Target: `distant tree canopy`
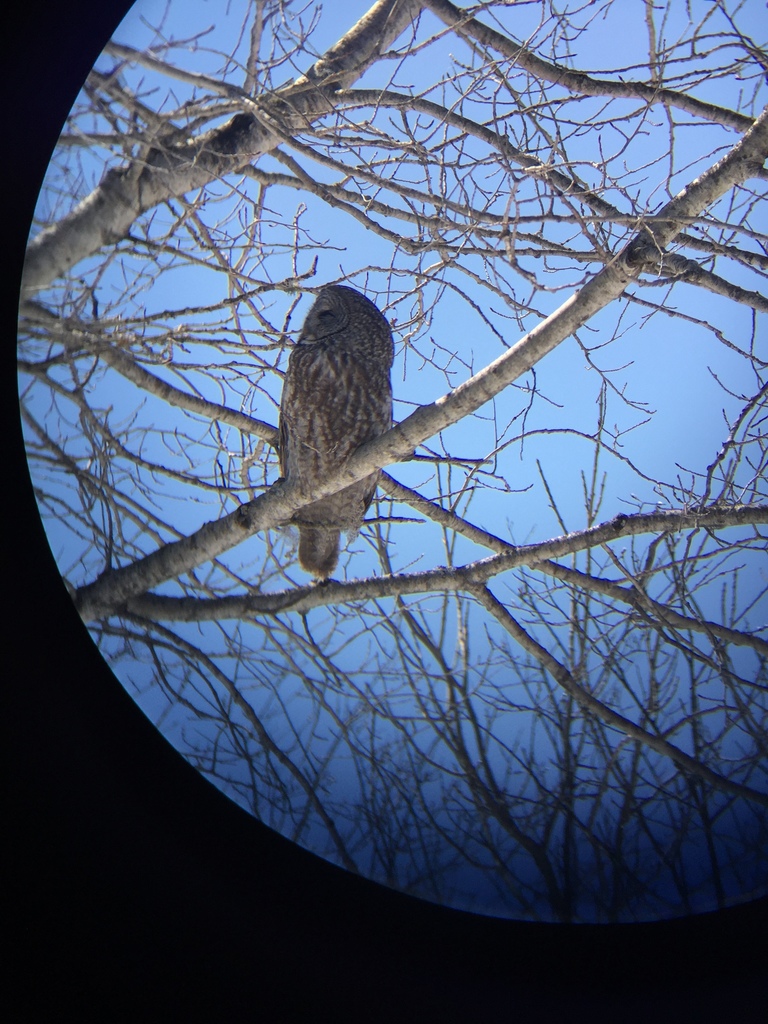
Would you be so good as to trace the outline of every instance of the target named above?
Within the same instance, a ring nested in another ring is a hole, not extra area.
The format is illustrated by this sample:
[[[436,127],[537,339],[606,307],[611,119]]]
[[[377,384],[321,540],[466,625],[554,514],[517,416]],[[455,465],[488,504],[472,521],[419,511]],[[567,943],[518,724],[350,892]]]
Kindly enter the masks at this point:
[[[756,37],[765,11],[758,1],[481,3],[463,7],[445,0],[379,0],[371,7],[271,0],[171,3],[156,25],[138,3],[99,58],[64,127],[41,193],[24,271],[19,350],[22,414],[35,493],[63,579],[106,660],[153,721],[199,770],[266,824],[346,869],[433,901],[507,917],[569,921],[638,920],[710,909],[766,890],[768,835],[768,491],[766,419],[768,56]],[[345,283],[370,297],[393,326],[395,425],[310,492],[279,478],[277,417],[287,358],[312,300],[327,283]],[[328,583],[314,584],[296,562],[301,508],[383,468],[377,499]]]

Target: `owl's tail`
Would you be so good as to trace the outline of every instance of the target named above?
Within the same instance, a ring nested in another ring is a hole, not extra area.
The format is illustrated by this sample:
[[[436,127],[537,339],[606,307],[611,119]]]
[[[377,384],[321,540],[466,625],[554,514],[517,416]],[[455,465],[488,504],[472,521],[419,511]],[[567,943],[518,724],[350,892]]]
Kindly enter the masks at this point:
[[[327,579],[336,567],[339,555],[340,531],[320,526],[301,525],[300,530],[300,537],[298,555],[300,564],[303,569],[321,579]]]

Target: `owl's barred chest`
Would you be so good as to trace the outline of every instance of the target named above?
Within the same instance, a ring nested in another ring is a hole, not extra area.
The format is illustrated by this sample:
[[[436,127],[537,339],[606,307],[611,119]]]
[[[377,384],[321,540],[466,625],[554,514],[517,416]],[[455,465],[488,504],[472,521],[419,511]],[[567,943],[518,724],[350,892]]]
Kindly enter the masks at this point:
[[[384,386],[389,389],[389,366],[378,366],[377,360],[370,358],[363,346],[352,350],[344,345],[315,343],[317,344],[297,346],[293,351],[289,366],[289,380],[293,385],[295,391],[311,398],[330,384],[345,384],[367,388]]]
[[[339,345],[325,346],[316,344],[298,347],[293,351],[285,385],[285,398],[282,409],[288,472],[303,477],[314,477],[333,468],[350,457],[359,446],[383,433],[391,426],[391,390],[388,367],[384,369]]]
[[[285,383],[290,389],[294,412],[311,413],[316,422],[331,421],[339,427],[353,428],[357,424],[363,427],[376,407],[372,396],[377,395],[379,406],[382,399],[392,398],[388,371],[379,370],[376,366],[338,346],[324,351],[317,345],[304,352],[294,351],[289,380]]]

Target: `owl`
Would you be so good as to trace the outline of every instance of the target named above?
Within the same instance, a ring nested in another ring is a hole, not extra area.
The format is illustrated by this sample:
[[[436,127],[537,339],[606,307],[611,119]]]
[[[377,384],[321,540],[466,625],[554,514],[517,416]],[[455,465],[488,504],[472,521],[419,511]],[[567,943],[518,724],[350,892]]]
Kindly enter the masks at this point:
[[[386,432],[392,424],[392,396],[390,374],[393,358],[393,340],[389,325],[376,306],[360,292],[346,286],[328,285],[321,290],[306,317],[299,339],[291,354],[285,376],[280,411],[280,463],[282,476],[307,491],[343,466],[360,446]],[[337,565],[341,530],[353,535],[357,532],[375,493],[379,472],[299,510],[294,520],[299,526],[299,560],[301,567],[321,580],[327,579]]]

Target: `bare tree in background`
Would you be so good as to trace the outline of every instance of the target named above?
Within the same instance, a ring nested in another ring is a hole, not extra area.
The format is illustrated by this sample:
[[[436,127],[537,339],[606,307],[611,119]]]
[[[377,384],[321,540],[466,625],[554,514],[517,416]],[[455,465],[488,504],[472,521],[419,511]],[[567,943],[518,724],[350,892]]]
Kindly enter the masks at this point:
[[[763,10],[756,2],[626,3],[482,3],[464,8],[444,0],[383,0],[342,27],[314,3],[239,0],[184,38],[164,22],[144,49],[110,41],[85,86],[60,139],[39,204],[25,269],[20,354],[22,408],[33,480],[54,553],[78,609],[118,675],[167,735],[198,768],[268,825],[350,870],[435,901],[515,918],[610,921],[658,917],[712,908],[764,890],[768,871],[768,655],[765,311],[768,57],[755,37]],[[346,283],[372,298],[394,327],[395,427],[310,495],[278,481],[277,414],[287,357],[312,297],[327,283]],[[370,516],[328,584],[314,586],[297,566],[295,518],[306,504],[361,479],[387,466]]]

